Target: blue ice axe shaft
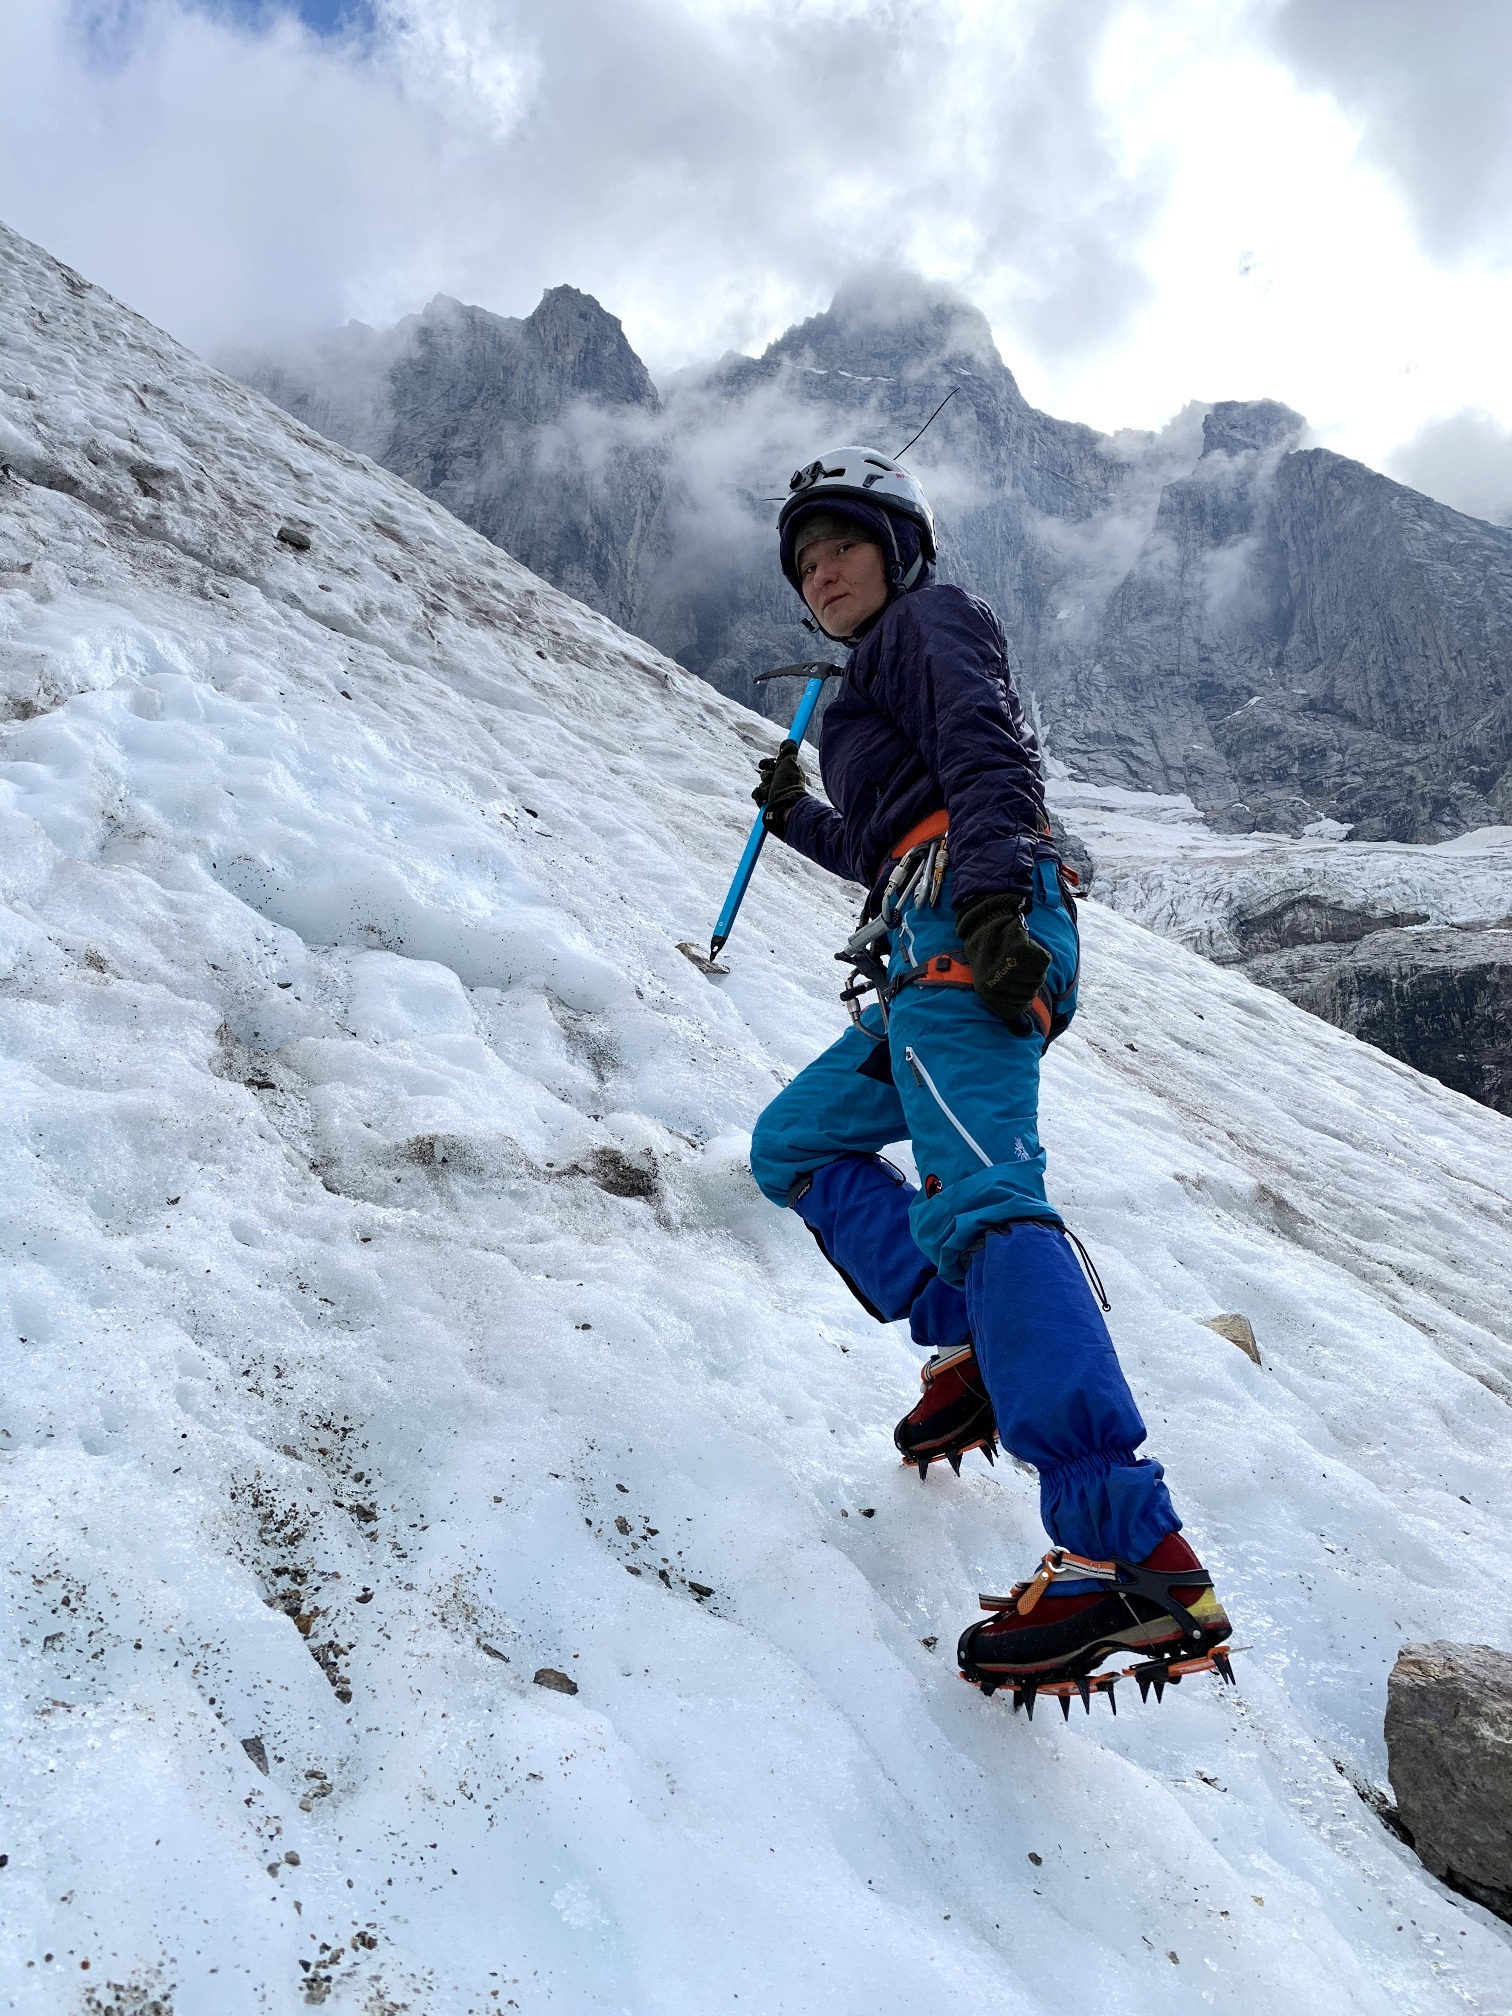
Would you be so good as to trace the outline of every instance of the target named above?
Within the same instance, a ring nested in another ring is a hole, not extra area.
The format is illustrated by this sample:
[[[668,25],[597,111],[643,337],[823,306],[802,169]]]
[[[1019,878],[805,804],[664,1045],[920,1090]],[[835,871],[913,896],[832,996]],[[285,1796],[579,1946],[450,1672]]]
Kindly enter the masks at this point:
[[[767,835],[763,807],[758,813],[713,931],[709,958],[714,961],[729,937]],[[838,673],[841,668],[822,665],[780,668],[776,671],[758,676],[758,684],[774,678],[811,673],[788,732],[789,738],[801,745],[826,680]]]

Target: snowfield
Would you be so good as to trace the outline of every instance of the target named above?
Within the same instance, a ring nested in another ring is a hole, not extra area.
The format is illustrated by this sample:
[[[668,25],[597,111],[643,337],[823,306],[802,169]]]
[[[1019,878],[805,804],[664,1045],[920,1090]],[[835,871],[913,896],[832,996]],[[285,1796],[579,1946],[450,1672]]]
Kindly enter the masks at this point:
[[[1318,821],[1336,830],[1289,838],[1270,833],[1222,834],[1207,826],[1188,797],[1141,793],[1053,776],[1049,789],[1053,805],[1095,858],[1097,893],[1116,910],[1224,964],[1239,962],[1246,949],[1235,934],[1234,922],[1303,902],[1356,915],[1359,936],[1373,917],[1389,925],[1392,913],[1421,917],[1430,925],[1506,927],[1512,916],[1512,827],[1486,827],[1434,845],[1348,842],[1337,822]]]
[[[1116,1334],[1183,1512],[1236,1620],[1236,1690],[1199,1678],[1146,1708],[1018,1718],[954,1677],[955,1635],[1042,1551],[1032,1480],[1008,1463],[917,1479],[895,1461],[890,1427],[918,1391],[907,1335],[871,1324],[797,1222],[758,1199],[744,1154],[761,1103],[843,1025],[835,994],[854,894],[772,847],[714,984],[675,949],[706,937],[748,822],[752,765],[774,731],[521,569],[391,476],[313,436],[15,237],[0,234],[0,1240],[0,1545],[6,1576],[0,1995],[20,2016],[289,2016],[315,2003],[372,2016],[874,2012],[1492,2012],[1512,2009],[1512,1930],[1434,1883],[1361,1797],[1384,1782],[1384,1681],[1404,1639],[1512,1640],[1512,1124],[1097,904],[1087,905],[1085,1010],[1046,1068],[1052,1187],[1107,1279]],[[1201,1324],[1222,1310],[1253,1319],[1263,1367]]]

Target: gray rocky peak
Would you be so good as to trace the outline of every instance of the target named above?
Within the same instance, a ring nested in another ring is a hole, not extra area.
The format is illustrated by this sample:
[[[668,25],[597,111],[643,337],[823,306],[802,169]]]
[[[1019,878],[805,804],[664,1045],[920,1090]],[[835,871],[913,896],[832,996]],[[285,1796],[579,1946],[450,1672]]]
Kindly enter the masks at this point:
[[[1018,389],[1001,358],[985,315],[953,289],[925,282],[913,274],[892,269],[873,269],[848,281],[837,290],[829,309],[804,320],[773,342],[764,353],[765,360],[798,362],[813,368],[887,377],[952,364],[983,368],[1006,379],[1017,397]]]
[[[1297,446],[1307,427],[1304,418],[1280,402],[1269,400],[1247,401],[1218,401],[1207,412],[1203,421],[1203,457],[1218,454],[1237,456],[1282,451]]]
[[[956,395],[908,458],[937,509],[941,573],[988,600],[1003,622],[1020,684],[1051,754],[1087,780],[1189,795],[1222,830],[1295,832],[1335,819],[1361,839],[1428,841],[1512,819],[1512,529],[1478,523],[1327,449],[1306,448],[1303,417],[1273,399],[1191,407],[1158,434],[1109,436],[1033,409],[999,355],[985,316],[953,290],[880,267],[846,282],[828,308],[783,333],[762,352],[679,373],[659,397],[616,320],[588,295],[557,287],[522,321],[442,299],[391,332],[340,331],[307,357],[263,359],[240,373],[310,423],[376,456],[553,581],[642,634],[734,698],[780,707],[784,698],[752,683],[761,668],[808,655],[813,643],[774,561],[774,503],[795,464],[837,441],[862,440],[896,452],[949,392]]]

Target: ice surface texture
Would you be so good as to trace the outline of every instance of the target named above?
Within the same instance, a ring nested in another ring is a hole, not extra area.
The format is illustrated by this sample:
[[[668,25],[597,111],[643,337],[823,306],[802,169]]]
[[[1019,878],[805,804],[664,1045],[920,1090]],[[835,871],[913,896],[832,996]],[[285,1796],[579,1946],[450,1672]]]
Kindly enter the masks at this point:
[[[1508,1569],[1512,1126],[1096,904],[1086,906],[1086,1007],[1046,1069],[1054,1194],[1098,1255],[1130,1377],[1239,1629],[1241,1691],[1191,1684],[1148,1712],[1030,1727],[953,1679],[954,1632],[1040,1553],[1032,1482],[1009,1468],[919,1483],[895,1461],[890,1427],[918,1390],[905,1333],[871,1325],[794,1220],[756,1197],[744,1150],[759,1105],[842,1025],[830,952],[849,928],[848,894],[781,849],[768,850],[717,987],[675,950],[707,930],[748,823],[750,770],[774,731],[542,584],[394,478],[307,433],[12,236],[0,252],[0,1101],[1,1544],[8,1582],[0,2001],[28,2016],[164,2001],[179,2016],[518,2009],[668,2016],[986,2006],[1007,2012],[1504,2010],[1509,1933],[1435,1885],[1341,1775],[1381,1784],[1385,1677],[1402,1639],[1512,1640]],[[1266,1341],[1259,1369],[1200,1320],[1236,1308]]]

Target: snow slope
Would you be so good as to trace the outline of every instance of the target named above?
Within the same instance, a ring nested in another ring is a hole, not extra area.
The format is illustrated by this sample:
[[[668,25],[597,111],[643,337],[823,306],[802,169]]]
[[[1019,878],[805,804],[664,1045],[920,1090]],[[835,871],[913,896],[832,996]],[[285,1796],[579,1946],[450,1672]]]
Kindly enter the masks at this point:
[[[1032,1482],[1010,1465],[917,1481],[894,1461],[890,1425],[918,1389],[906,1336],[871,1324],[795,1222],[756,1197],[743,1154],[760,1103],[842,1025],[830,952],[848,927],[850,893],[774,848],[714,985],[675,950],[706,933],[746,825],[751,764],[773,730],[563,598],[385,473],[314,438],[24,243],[0,237],[0,1035],[5,1671],[0,1993],[17,2012],[368,2012],[854,2012],[947,2006],[1005,2011],[1499,2011],[1512,2007],[1512,1931],[1432,1883],[1353,1789],[1383,1782],[1384,1678],[1400,1641],[1442,1635],[1512,1644],[1507,1438],[1512,1400],[1512,1125],[1096,904],[1087,906],[1085,1014],[1046,1069],[1053,1183],[1108,1279],[1117,1334],[1181,1504],[1238,1620],[1238,1691],[1203,1680],[1119,1717],[1018,1719],[954,1679],[955,1633],[1041,1550]],[[1232,1308],[1254,1319],[1263,1369],[1199,1323]]]

